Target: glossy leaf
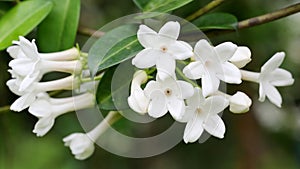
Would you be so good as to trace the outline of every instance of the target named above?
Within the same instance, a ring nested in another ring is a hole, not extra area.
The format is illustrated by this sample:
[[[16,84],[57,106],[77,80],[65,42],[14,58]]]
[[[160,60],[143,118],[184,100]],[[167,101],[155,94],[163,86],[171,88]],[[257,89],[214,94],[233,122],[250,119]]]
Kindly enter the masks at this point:
[[[207,14],[203,16],[202,16],[194,21],[193,22],[197,27],[203,30],[214,29],[235,29],[235,27],[238,21],[236,17],[234,15],[226,13],[210,13],[212,14]]]
[[[88,61],[89,68],[93,76],[97,72],[115,65],[121,62],[134,56],[136,52],[141,50],[142,48],[138,41],[136,37],[137,27],[139,26],[130,24],[132,25],[124,25],[116,28],[108,32],[102,37],[94,43],[89,52]]]
[[[0,50],[2,50],[11,45],[13,40],[17,40],[19,36],[23,36],[27,34],[33,30],[49,13],[51,10],[53,5],[52,2],[45,2],[34,0],[36,1],[27,1],[21,2],[6,13],[0,20]]]
[[[39,48],[42,52],[53,52],[67,49],[73,47],[76,36],[79,19],[80,11],[80,0],[52,0],[54,4],[53,10],[51,12],[47,17],[38,27],[38,36],[37,40]]]
[[[148,18],[156,16],[162,14],[160,13],[165,13],[179,8],[193,1],[194,0],[133,0],[136,5],[144,12],[146,12],[145,14],[139,17],[140,18]],[[147,12],[151,12],[152,13],[147,13]],[[158,13],[153,13],[153,12],[157,12]]]

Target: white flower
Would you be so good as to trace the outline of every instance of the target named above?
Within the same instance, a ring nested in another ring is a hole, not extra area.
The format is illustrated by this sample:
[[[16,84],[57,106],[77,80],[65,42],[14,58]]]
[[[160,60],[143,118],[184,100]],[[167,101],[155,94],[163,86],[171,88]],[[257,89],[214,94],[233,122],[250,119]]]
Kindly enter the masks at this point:
[[[199,139],[204,130],[205,130],[210,134],[216,137],[220,138],[224,138],[225,129],[225,125],[221,118],[218,114],[222,111],[228,106],[229,102],[225,97],[221,96],[211,96],[205,99],[202,94],[200,88],[196,88],[193,96],[187,100],[188,107],[186,108],[186,112],[190,117],[185,128],[184,134],[183,138],[185,143],[194,142]]]
[[[230,105],[229,110],[234,113],[243,113],[249,111],[249,109],[252,103],[252,101],[245,93],[238,91],[238,92],[234,94],[234,95],[229,98],[229,103]]]
[[[166,76],[173,76],[175,73],[175,68],[176,64],[175,60],[183,60],[193,56],[192,47],[188,43],[181,41],[177,40],[180,32],[180,24],[177,22],[169,21],[160,29],[158,33],[154,31],[145,25],[140,25],[137,35],[138,39],[141,44],[145,49],[138,53],[132,61],[132,64],[141,69],[148,68],[156,65],[158,72],[159,77],[162,79],[166,78]]]
[[[73,155],[75,155],[75,158],[79,160],[83,160],[89,157],[93,154],[95,147],[94,148],[94,143],[89,137],[87,134],[79,133],[74,133],[64,138],[63,141],[65,142],[65,146],[69,146],[71,150]]]
[[[215,47],[211,46],[206,40],[202,39],[202,40],[198,41],[194,49],[195,57],[196,61],[191,63],[184,68],[183,71],[186,76],[191,79],[199,79],[201,78],[203,94],[205,98],[206,97],[212,94],[217,91],[221,80],[228,83],[234,83],[238,84],[241,83],[241,74],[238,68],[234,65],[228,61],[233,55],[237,51],[237,46],[230,42],[226,42],[219,45]]]
[[[36,133],[39,137],[43,136],[53,127],[55,119],[59,116],[72,111],[81,109],[88,108],[94,105],[94,95],[90,93],[87,93],[72,97],[62,98],[50,98],[48,94],[46,93],[39,93],[36,100],[31,104],[29,108],[29,112],[33,115],[39,118],[39,119],[34,128],[33,133]]]
[[[175,80],[172,76],[168,76],[163,80],[161,80],[157,75],[157,81],[152,81],[148,82],[144,90],[146,97],[150,98],[150,103],[148,109],[148,114],[153,117],[156,118],[162,117],[164,115],[169,111],[172,116],[174,119],[179,121],[183,116],[185,111],[185,105],[184,100],[193,95],[193,88],[191,84],[184,81],[179,80]]]
[[[239,68],[241,68],[245,66],[245,65],[251,61],[251,52],[249,48],[245,46],[241,46],[240,48],[239,46],[233,56],[229,59],[229,61]]]
[[[285,52],[278,52],[264,64],[261,68],[261,72],[259,76],[259,101],[264,101],[266,96],[267,96],[270,101],[274,104],[279,107],[281,107],[282,102],[282,98],[275,86],[286,86],[291,85],[295,82],[294,81],[290,72],[284,69],[279,68],[283,61],[285,56]]]
[[[146,72],[141,70],[135,72],[134,75],[131,85],[131,93],[129,97],[128,98],[128,104],[132,110],[133,110],[138,113],[143,114],[147,113],[148,108],[150,100],[146,97],[142,88],[141,89],[141,84],[145,83],[146,82],[148,78]]]
[[[10,90],[21,97],[16,100],[11,106],[10,109],[16,111],[21,111],[25,109],[32,104],[35,100],[38,93],[57,90],[71,90],[77,87],[79,83],[79,79],[73,77],[75,76],[72,75],[61,79],[45,82],[35,82],[33,83],[25,89],[21,91],[20,92],[20,87],[22,80],[20,79],[12,79],[8,81],[6,83]]]

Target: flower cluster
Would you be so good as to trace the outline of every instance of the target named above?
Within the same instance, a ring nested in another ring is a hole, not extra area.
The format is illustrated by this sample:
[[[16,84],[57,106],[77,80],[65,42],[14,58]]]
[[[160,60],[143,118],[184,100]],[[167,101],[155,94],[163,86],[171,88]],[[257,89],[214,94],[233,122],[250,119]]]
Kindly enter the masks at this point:
[[[13,59],[9,64],[11,68],[9,71],[13,78],[7,81],[7,85],[12,92],[20,96],[11,106],[10,109],[18,112],[28,108],[29,113],[38,118],[38,120],[34,127],[33,131],[38,137],[42,137],[50,131],[54,124],[56,118],[64,114],[78,110],[89,108],[94,106],[95,102],[94,94],[88,91],[82,91],[76,96],[61,98],[51,98],[48,91],[72,90],[81,87],[81,75],[85,68],[85,57],[81,55],[78,49],[74,48],[59,52],[51,53],[39,53],[34,40],[31,42],[23,37],[20,37],[19,41],[13,41],[14,45],[9,47],[7,51]],[[63,139],[65,145],[70,147],[76,159],[84,159],[88,157],[93,153],[94,147],[92,140],[96,140],[99,136],[103,129],[98,129],[97,127],[89,132],[94,134],[72,134]],[[60,79],[49,81],[41,81],[42,77],[48,72],[63,72],[71,75]]]
[[[283,86],[292,85],[294,81],[290,72],[279,67],[283,61],[285,55],[284,52],[277,53],[261,67],[261,73],[252,72],[240,69],[251,61],[251,52],[248,47],[235,45],[231,42],[224,42],[214,47],[206,39],[201,39],[195,44],[194,48],[186,42],[178,40],[181,25],[177,22],[170,21],[161,27],[158,33],[145,25],[140,25],[137,35],[139,42],[145,48],[132,59],[132,64],[141,69],[146,69],[155,66],[157,70],[156,79],[148,81],[148,76],[145,70],[139,70],[134,74],[131,86],[131,92],[128,101],[129,106],[135,111],[142,114],[148,113],[151,117],[158,118],[164,116],[168,111],[176,121],[187,123],[185,129],[183,138],[186,143],[190,142],[194,142],[199,139],[204,130],[216,137],[223,138],[225,133],[225,126],[219,114],[229,106],[229,110],[234,113],[243,113],[248,111],[253,101],[244,93],[238,90],[233,96],[219,91],[220,81],[232,84],[240,84],[244,80],[259,83],[259,100],[264,101],[266,95],[271,102],[280,108],[282,101],[281,95],[274,86]],[[176,59],[187,64],[182,70],[176,67]],[[177,80],[177,74],[183,74],[182,80]],[[202,80],[200,85],[192,80]],[[140,87],[146,83],[145,88]]]

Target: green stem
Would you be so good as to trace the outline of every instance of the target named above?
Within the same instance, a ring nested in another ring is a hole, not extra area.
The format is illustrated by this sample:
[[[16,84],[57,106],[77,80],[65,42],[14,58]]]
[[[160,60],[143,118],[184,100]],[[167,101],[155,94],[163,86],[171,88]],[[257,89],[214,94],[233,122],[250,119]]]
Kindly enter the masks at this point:
[[[209,3],[205,6],[200,9],[186,18],[186,20],[191,21],[204,14],[208,12],[217,7],[224,2],[226,1],[224,0],[213,0],[213,1]]]
[[[5,105],[7,106],[0,107],[0,114],[3,113],[11,111],[10,110],[10,105]]]
[[[98,38],[102,37],[105,33],[101,31],[97,30],[95,30],[91,28],[81,26],[79,27],[77,32],[80,34],[88,36],[92,36]]]
[[[252,27],[263,24],[271,22],[296,13],[300,12],[300,3],[298,3],[293,5],[292,5],[282,9],[280,9],[276,11],[251,18],[241,21],[236,24],[236,29],[238,29],[238,30]],[[210,37],[212,36],[216,36],[221,34],[228,33],[236,31],[237,30],[211,30],[213,31],[208,31],[207,30],[206,35]]]
[[[176,68],[176,72],[179,76],[183,78],[183,80],[184,80],[190,83],[195,87],[199,87],[199,85],[195,82],[190,79],[189,80],[177,66]]]

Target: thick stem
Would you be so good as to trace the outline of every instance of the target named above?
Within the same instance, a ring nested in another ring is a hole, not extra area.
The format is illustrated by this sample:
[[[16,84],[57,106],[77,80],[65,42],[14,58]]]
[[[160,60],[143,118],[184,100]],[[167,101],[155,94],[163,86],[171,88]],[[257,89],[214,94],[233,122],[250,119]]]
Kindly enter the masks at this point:
[[[41,91],[46,91],[63,90],[72,90],[73,88],[73,84],[75,80],[75,86],[77,85],[76,78],[72,75],[61,79],[60,79],[47,82],[39,82],[36,87]]]
[[[83,35],[92,36],[98,38],[102,37],[105,33],[101,31],[99,31],[86,27],[80,26],[78,29],[78,33]]]
[[[56,61],[63,61],[74,60],[78,59],[78,58],[80,55],[79,50],[77,48],[73,47],[73,48],[59,52],[47,53],[40,53],[40,56],[42,59]]]
[[[76,60],[72,61],[52,61],[44,60],[40,63],[42,63],[41,67],[44,67],[46,72],[50,72],[55,71],[68,73],[75,74],[79,74],[77,73],[81,72],[82,67],[81,62]]]
[[[106,117],[93,129],[86,134],[94,141],[96,141],[109,127],[111,125],[121,118],[121,116],[118,112],[114,111],[110,111]]]
[[[6,106],[0,107],[0,114],[3,113],[11,111],[10,110],[10,105],[8,105]]]
[[[209,3],[205,6],[197,11],[186,18],[186,20],[190,21],[195,19],[200,16],[208,12],[217,7],[225,1],[226,0],[213,0],[213,1]]]

